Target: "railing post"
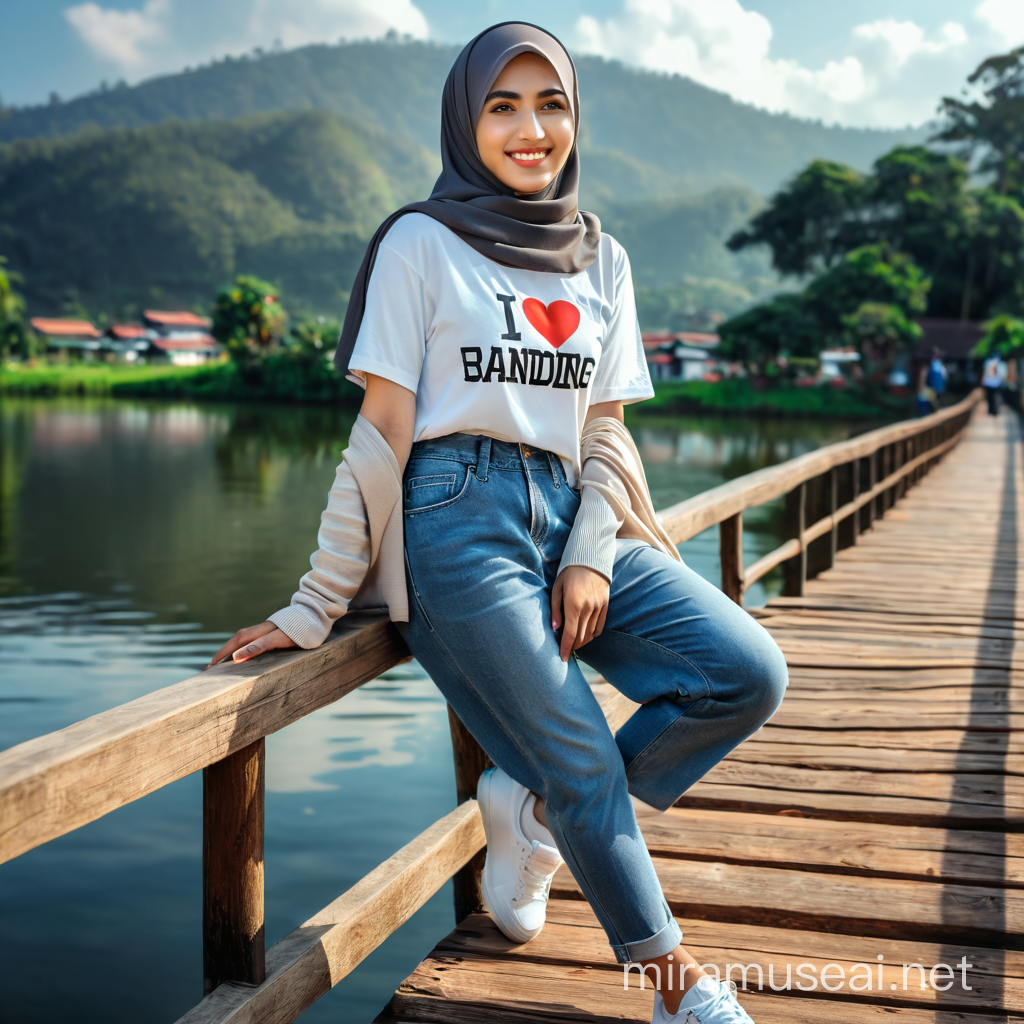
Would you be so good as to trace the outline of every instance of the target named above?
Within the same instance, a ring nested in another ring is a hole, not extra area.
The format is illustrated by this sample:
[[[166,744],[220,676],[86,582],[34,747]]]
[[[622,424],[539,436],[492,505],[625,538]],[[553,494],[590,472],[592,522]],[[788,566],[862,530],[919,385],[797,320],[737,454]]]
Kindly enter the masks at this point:
[[[493,763],[449,704],[448,715],[452,744],[456,786],[457,805],[475,797],[478,780],[483,771]],[[453,877],[455,917],[457,922],[482,909],[481,879],[486,849],[477,852]]]
[[[880,480],[883,481],[888,477],[891,471],[892,455],[892,444],[886,444],[881,451],[881,457]],[[880,500],[879,518],[883,518],[885,513],[891,506],[892,488],[887,486],[879,496]]]
[[[721,589],[731,600],[742,606],[743,600],[744,577],[742,511],[719,522],[721,577]]]
[[[851,477],[850,500],[855,501],[860,497],[861,459],[853,459],[850,464]],[[858,544],[863,509],[858,509],[851,518],[851,532],[850,546]]]
[[[264,891],[264,812],[265,742],[262,738],[203,770],[203,952],[204,996],[226,981],[258,985],[265,981]]]
[[[829,471],[829,490],[830,514],[834,517],[838,508],[838,471],[836,466]],[[838,549],[839,529],[838,525],[833,518],[833,524],[830,533],[830,550],[828,568],[832,568],[835,564]]]
[[[787,493],[785,510],[786,530],[787,534],[800,540],[800,554],[783,563],[784,577],[783,596],[803,596],[807,577],[807,546],[804,540],[806,524],[807,484],[805,482]]]
[[[868,490],[873,491],[878,482],[878,462],[880,455],[880,450],[876,450],[868,456]],[[867,511],[867,528],[871,528],[875,519],[878,518],[880,495],[871,499],[865,507]]]

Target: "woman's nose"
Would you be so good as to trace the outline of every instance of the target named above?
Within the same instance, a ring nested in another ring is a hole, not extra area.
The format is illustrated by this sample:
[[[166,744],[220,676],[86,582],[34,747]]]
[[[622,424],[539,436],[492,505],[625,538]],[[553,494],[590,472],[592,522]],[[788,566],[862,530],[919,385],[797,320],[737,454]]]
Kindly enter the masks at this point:
[[[519,137],[524,140],[538,140],[543,138],[545,133],[539,118],[535,112],[531,112],[526,114],[520,123]]]

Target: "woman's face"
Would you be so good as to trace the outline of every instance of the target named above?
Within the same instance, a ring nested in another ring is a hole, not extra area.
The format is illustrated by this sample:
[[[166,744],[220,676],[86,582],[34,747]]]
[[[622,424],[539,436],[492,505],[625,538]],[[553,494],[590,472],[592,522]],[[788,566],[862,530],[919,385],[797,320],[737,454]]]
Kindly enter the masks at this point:
[[[528,194],[541,191],[553,181],[564,165],[572,148],[574,124],[568,101],[558,77],[550,63],[536,54],[524,52],[509,62],[493,83],[476,127],[476,142],[482,162],[500,181],[518,193]]]

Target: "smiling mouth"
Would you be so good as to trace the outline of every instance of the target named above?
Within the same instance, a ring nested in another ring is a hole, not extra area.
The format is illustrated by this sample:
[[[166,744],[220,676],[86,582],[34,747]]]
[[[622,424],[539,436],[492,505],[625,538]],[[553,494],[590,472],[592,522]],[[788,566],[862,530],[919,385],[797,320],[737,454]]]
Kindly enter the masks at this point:
[[[525,149],[506,152],[506,156],[519,166],[524,167],[537,166],[552,150],[545,148],[543,149]]]

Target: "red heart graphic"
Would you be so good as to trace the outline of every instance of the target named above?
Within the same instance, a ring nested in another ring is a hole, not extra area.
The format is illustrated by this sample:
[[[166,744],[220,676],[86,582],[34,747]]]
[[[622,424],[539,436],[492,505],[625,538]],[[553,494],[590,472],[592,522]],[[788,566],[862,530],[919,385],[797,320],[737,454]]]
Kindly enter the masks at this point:
[[[531,325],[556,349],[572,336],[579,326],[580,310],[570,302],[558,299],[545,306],[540,300],[533,298],[525,298],[522,304],[523,311]]]

